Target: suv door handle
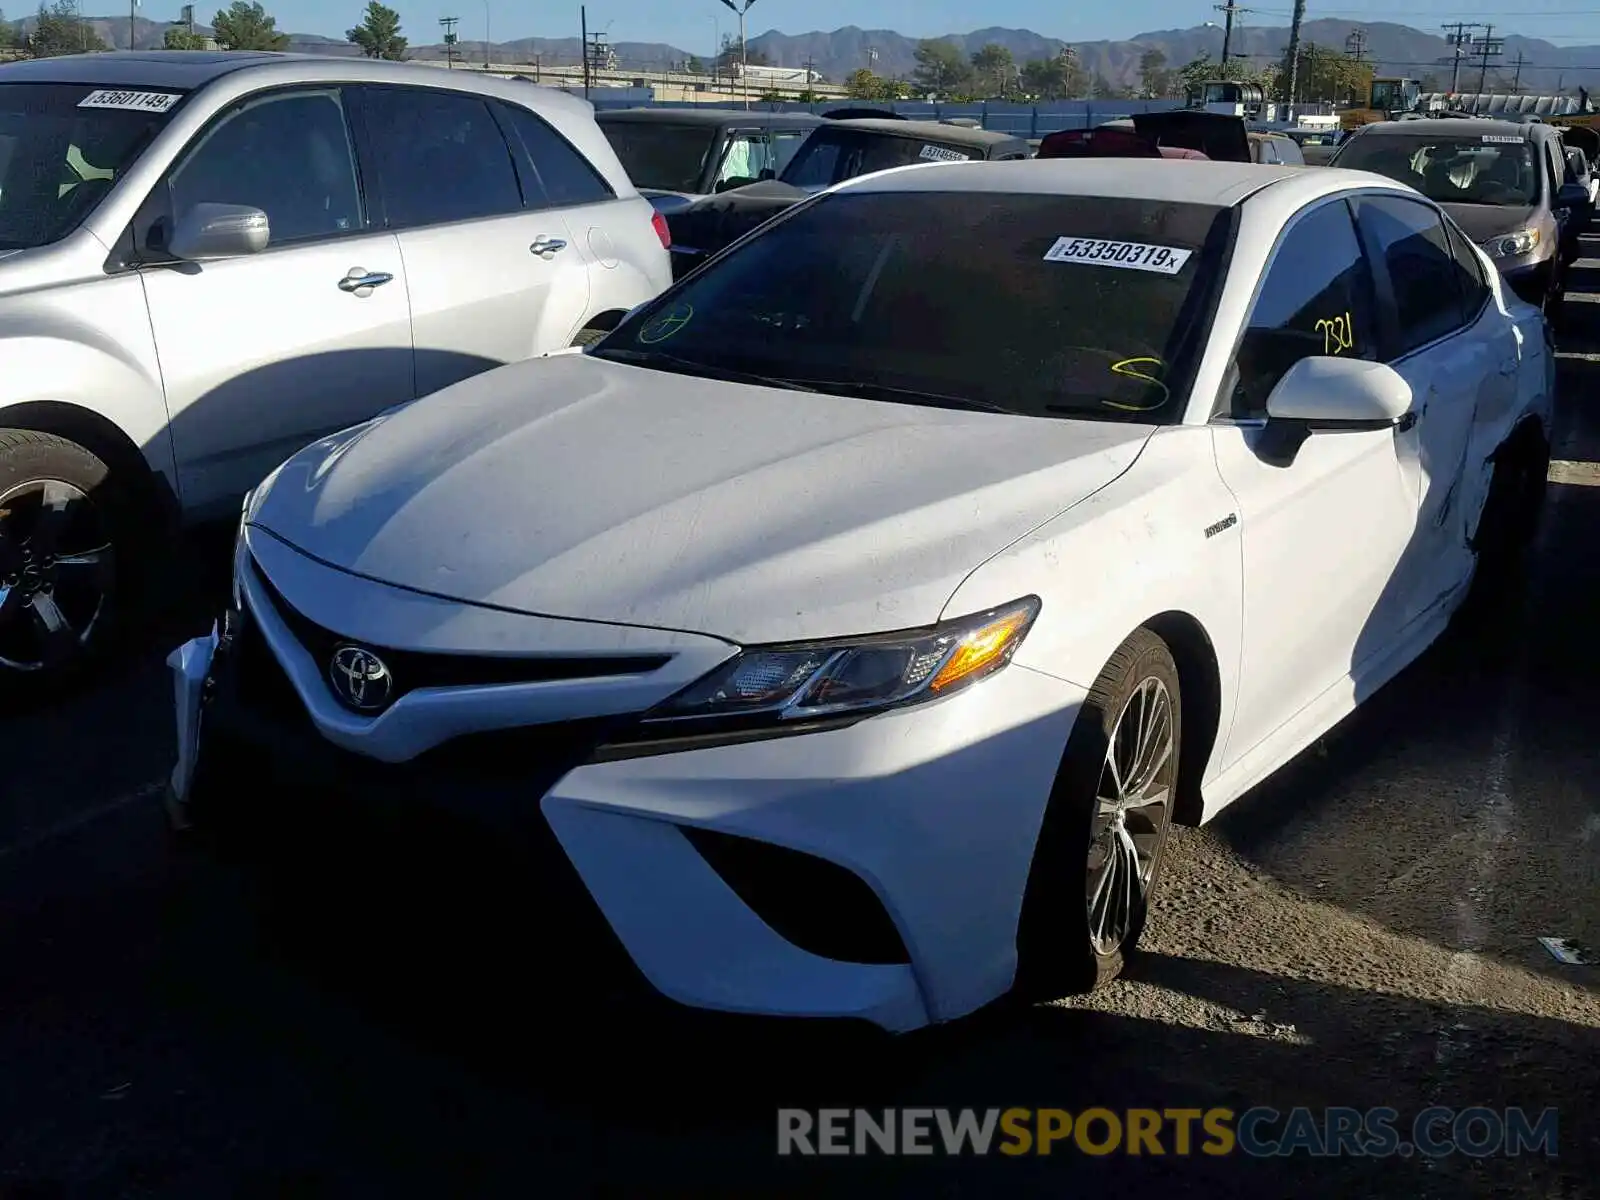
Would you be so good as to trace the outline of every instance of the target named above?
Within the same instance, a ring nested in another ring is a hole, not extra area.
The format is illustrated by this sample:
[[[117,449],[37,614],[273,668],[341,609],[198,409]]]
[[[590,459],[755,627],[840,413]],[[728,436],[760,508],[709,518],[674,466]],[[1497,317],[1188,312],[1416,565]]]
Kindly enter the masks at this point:
[[[393,274],[382,272],[367,272],[363,267],[352,268],[345,278],[339,281],[338,286],[343,291],[360,295],[370,294],[371,289],[389,282],[394,278]]]
[[[558,252],[567,247],[567,242],[563,239],[540,234],[536,237],[529,250],[533,253],[542,256]]]

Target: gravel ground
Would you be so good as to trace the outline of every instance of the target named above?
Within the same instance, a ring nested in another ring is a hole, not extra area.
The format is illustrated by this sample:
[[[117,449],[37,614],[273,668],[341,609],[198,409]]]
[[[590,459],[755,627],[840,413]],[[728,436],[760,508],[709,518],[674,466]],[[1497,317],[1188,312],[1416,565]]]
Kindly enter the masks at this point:
[[[1600,259],[1580,263],[1568,344],[1549,507],[1524,588],[1484,625],[1449,637],[1320,745],[1206,828],[1176,834],[1145,950],[1127,977],[1096,997],[898,1040],[728,1022],[619,1016],[567,1001],[572,970],[544,967],[532,926],[492,918],[509,885],[439,849],[408,870],[427,900],[401,904],[392,881],[360,876],[334,899],[314,875],[278,880],[175,852],[164,837],[154,786],[171,760],[169,685],[153,651],[88,696],[6,721],[0,736],[0,1197],[353,1197],[411,1195],[996,1195],[1437,1196],[1600,1197],[1600,967],[1560,965],[1535,939],[1557,934],[1600,947],[1600,747],[1592,618],[1600,609]],[[1408,1119],[1429,1105],[1558,1108],[1560,1156],[1329,1159],[1057,1154],[1006,1159],[780,1159],[773,1154],[776,1106],[1122,1107],[1391,1106]],[[169,643],[201,614],[174,614]]]

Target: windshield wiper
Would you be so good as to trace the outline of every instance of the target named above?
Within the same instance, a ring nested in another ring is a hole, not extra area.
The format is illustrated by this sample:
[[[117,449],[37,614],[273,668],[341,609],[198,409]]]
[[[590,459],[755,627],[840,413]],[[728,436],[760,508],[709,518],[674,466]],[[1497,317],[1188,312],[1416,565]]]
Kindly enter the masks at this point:
[[[647,366],[654,366],[679,373],[702,376],[729,382],[744,383],[798,391],[814,391],[819,390],[800,381],[768,376],[686,358],[662,352],[615,348],[608,348],[602,351],[595,351],[593,356]]]
[[[796,381],[811,390],[838,395],[972,411],[982,411],[1013,415],[1021,415],[1013,409],[984,400],[858,381],[805,379]]]

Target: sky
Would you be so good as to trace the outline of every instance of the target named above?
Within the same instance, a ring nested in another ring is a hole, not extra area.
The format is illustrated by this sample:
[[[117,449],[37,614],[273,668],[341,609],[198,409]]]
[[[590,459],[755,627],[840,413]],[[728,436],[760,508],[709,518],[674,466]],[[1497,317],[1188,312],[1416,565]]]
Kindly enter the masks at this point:
[[[1068,41],[1126,38],[1141,32],[1194,26],[1219,17],[1209,0],[1119,0],[1114,4],[1093,4],[1078,0],[877,0],[753,0],[746,27],[749,37],[773,29],[792,34],[856,25],[923,37],[993,26],[1024,28]],[[1390,0],[1391,7],[1374,0],[1328,0],[1328,7],[1309,0],[1307,16],[1391,21],[1433,31],[1445,20],[1475,21],[1561,45],[1600,44],[1600,0],[1527,0],[1519,7],[1511,0],[1407,0]],[[483,39],[486,13],[493,41],[531,36],[577,37],[580,29],[578,0],[558,5],[542,0],[474,0],[389,0],[402,16],[403,30],[414,43],[437,42],[438,17],[456,15],[462,40]],[[716,33],[737,30],[737,17],[717,0],[593,0],[588,5],[589,29],[607,32],[610,41],[664,42],[694,54],[714,45]],[[366,0],[262,0],[281,30],[339,36],[358,20]],[[1293,0],[1243,0],[1248,10],[1235,19],[1246,24],[1287,26]],[[175,0],[142,0],[141,14],[152,19],[176,18],[181,5]],[[84,0],[84,9],[116,11],[116,0]],[[218,0],[203,0],[195,6],[201,19],[208,19]],[[6,7],[30,8],[19,0]]]

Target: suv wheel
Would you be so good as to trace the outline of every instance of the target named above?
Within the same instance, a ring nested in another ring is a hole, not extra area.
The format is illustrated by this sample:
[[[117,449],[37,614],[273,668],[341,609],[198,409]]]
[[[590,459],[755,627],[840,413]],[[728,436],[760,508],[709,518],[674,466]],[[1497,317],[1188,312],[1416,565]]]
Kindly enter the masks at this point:
[[[74,672],[109,643],[117,589],[117,507],[109,502],[111,474],[100,458],[80,445],[49,433],[0,429],[0,676],[24,675],[51,682]]]

